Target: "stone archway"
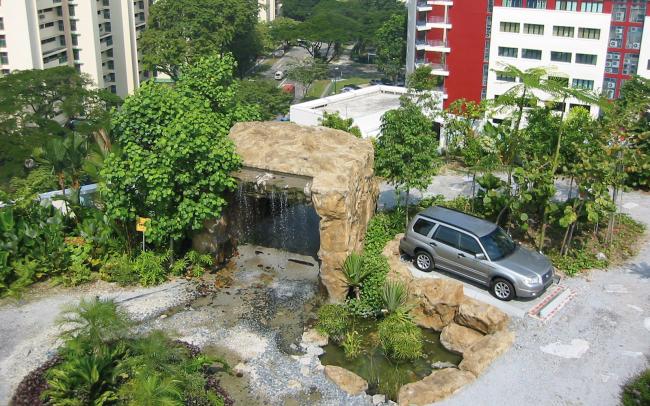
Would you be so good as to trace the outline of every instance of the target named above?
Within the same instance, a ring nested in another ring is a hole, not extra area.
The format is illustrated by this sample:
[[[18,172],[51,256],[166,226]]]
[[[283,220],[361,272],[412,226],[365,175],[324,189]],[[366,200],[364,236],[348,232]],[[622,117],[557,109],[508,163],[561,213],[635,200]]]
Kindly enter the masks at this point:
[[[320,248],[318,254],[321,263],[321,281],[327,289],[331,300],[342,301],[348,292],[341,272],[341,265],[350,252],[361,250],[368,222],[374,213],[379,192],[378,185],[373,173],[374,151],[371,141],[357,138],[345,132],[328,128],[300,126],[292,123],[272,122],[237,123],[231,130],[230,137],[234,142],[238,153],[243,159],[245,167],[259,170],[287,173],[311,178],[311,198],[316,211],[320,218]]]

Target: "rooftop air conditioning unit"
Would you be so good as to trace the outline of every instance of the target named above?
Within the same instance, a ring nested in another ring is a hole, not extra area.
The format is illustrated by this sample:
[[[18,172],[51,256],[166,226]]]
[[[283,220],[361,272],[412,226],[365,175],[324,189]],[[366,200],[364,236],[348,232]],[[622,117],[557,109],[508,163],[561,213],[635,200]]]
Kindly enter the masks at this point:
[[[633,43],[632,46],[633,49],[640,49],[640,43]]]
[[[616,83],[614,82],[609,81],[607,82],[606,83],[607,87],[611,89],[614,89],[616,87]]]

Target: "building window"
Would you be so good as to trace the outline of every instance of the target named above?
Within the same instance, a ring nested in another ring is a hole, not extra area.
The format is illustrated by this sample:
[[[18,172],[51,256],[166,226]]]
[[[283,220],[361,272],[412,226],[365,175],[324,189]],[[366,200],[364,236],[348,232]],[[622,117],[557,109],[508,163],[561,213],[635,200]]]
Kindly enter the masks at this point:
[[[56,7],[56,12],[57,16],[61,17],[63,14],[62,8],[63,7],[60,6]]]
[[[64,24],[63,20],[58,20],[58,30],[60,31],[64,31]]]
[[[490,14],[486,19],[486,33],[485,37],[488,38],[492,37],[491,36],[492,22],[492,17]]]
[[[622,22],[626,21],[626,3],[622,3],[618,2],[619,3],[614,3],[612,11],[612,19],[613,21]]]
[[[538,9],[546,9],[547,7],[547,0],[527,0],[527,8]]]
[[[505,47],[499,47],[498,50],[498,54],[499,56],[510,57],[514,58],[518,57],[518,50],[517,48]]]
[[[581,4],[581,11],[586,12],[601,13],[603,10],[603,5],[602,1],[583,1]]]
[[[618,74],[620,68],[621,54],[617,52],[608,52],[606,56],[605,72],[607,73]]]
[[[65,46],[66,44],[65,36],[64,35],[60,35],[62,36],[59,36],[59,42],[61,46]]]
[[[9,63],[8,58],[8,53],[4,52],[0,52],[0,64],[6,65]]]
[[[5,35],[0,35],[0,48],[5,48],[6,46],[6,39]]]
[[[72,45],[74,46],[78,46],[78,38],[79,36],[74,34],[72,36],[71,34]]]
[[[565,37],[574,37],[574,27],[562,26],[553,26],[553,34],[554,36]]]
[[[576,53],[576,60],[575,62],[579,64],[583,64],[596,65],[597,61],[597,55],[587,54]]]
[[[628,75],[633,75],[637,73],[639,61],[639,54],[625,54],[623,66],[623,74]]]
[[[600,39],[600,29],[586,28],[579,28],[578,37],[578,38],[591,39]]]
[[[489,65],[486,63],[484,63],[483,66],[482,84],[483,86],[487,86],[488,77],[489,69]]]
[[[566,77],[550,76],[549,75],[548,80],[549,82],[553,82],[558,85],[565,87],[568,87],[569,85],[569,78]]]
[[[527,49],[522,49],[522,58],[529,59],[541,60],[542,56],[542,52],[541,50]]]
[[[571,53],[563,52],[552,51],[551,54],[551,59],[552,61],[561,62],[571,63],[572,59],[572,55]]]
[[[603,93],[606,97],[610,99],[614,99],[616,91],[616,79],[614,78],[604,78],[603,85]]]
[[[573,79],[572,83],[572,87],[582,89],[593,90],[594,82],[593,80],[575,79]]]
[[[490,61],[489,60],[490,46],[490,42],[486,42],[486,44],[484,50],[484,62]]]
[[[4,22],[3,17],[0,17],[0,30],[4,30]]]
[[[42,40],[41,41],[41,45],[45,45],[52,42],[56,41],[56,37],[52,37]]]
[[[77,29],[76,20],[70,20],[70,27],[71,31],[76,31]]]
[[[114,62],[113,60],[109,60],[107,63],[107,67],[109,70],[113,70],[114,68]]]
[[[510,82],[516,82],[516,77],[498,72],[497,75],[497,80],[501,81]]]
[[[69,16],[75,16],[75,6],[73,5],[69,5]]]
[[[503,2],[503,6],[506,7],[522,7],[523,0],[504,0]]]
[[[576,11],[577,9],[577,1],[571,0],[560,0],[556,1],[556,10],[571,11]]]
[[[629,27],[628,29],[626,43],[626,49],[640,49],[641,39],[642,39],[643,27]]]
[[[644,22],[646,14],[646,1],[641,3],[634,3],[631,5],[629,19],[630,22],[635,22],[640,23]]]
[[[647,62],[647,68],[645,69],[650,70],[650,58]]]
[[[74,60],[78,61],[80,58],[80,51],[77,49],[73,49],[73,56]]]
[[[529,34],[539,35],[543,35],[544,33],[544,25],[534,24],[524,24],[524,33]]]
[[[609,44],[607,45],[611,48],[622,48],[623,44],[623,41],[624,27],[618,26],[612,26],[610,29]]]
[[[502,32],[519,33],[520,31],[520,23],[510,22],[501,22],[500,25],[500,31]]]

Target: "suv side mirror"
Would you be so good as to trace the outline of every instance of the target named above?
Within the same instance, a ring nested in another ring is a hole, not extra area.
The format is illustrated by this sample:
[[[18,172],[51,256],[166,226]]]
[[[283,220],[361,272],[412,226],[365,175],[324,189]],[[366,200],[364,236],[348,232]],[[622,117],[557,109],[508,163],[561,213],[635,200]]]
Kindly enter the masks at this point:
[[[477,253],[475,256],[476,259],[479,260],[486,260],[487,258],[485,254],[483,253]]]

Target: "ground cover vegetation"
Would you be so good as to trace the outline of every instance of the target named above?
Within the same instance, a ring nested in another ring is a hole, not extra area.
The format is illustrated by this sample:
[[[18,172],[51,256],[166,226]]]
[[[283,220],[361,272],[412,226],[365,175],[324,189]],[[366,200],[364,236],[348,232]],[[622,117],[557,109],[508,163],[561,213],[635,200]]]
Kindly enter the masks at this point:
[[[95,299],[81,300],[78,305],[66,308],[59,319],[62,331],[60,338],[62,344],[53,358],[24,378],[13,395],[12,404],[33,406],[46,404],[65,405],[210,405],[218,406],[233,405],[231,400],[212,373],[215,365],[226,372],[230,368],[224,361],[203,355],[196,346],[174,340],[161,331],[134,334],[132,330],[133,323],[114,301]]]
[[[0,208],[0,295],[17,295],[32,283],[47,279],[67,286],[99,279],[126,285],[136,283],[148,286],[164,282],[170,276],[197,276],[212,267],[212,258],[189,250],[186,243],[193,231],[202,227],[205,219],[218,217],[225,204],[224,195],[236,185],[231,173],[239,167],[240,161],[226,135],[235,121],[259,119],[260,111],[237,96],[239,83],[233,77],[235,62],[233,57],[215,55],[197,60],[194,64],[181,67],[177,83],[173,85],[147,82],[117,110],[95,114],[106,127],[94,123],[63,130],[64,134],[49,134],[61,145],[47,159],[37,160],[37,166],[27,177],[13,179],[9,194],[2,199],[10,204]],[[79,188],[83,182],[93,178],[100,181],[99,193],[92,196],[90,206],[80,198]],[[54,198],[60,209],[38,202],[38,193],[57,188],[69,190],[65,194]],[[151,218],[145,234],[146,252],[141,252],[141,235],[134,231],[136,216]]]
[[[626,385],[623,388],[621,395],[621,404],[624,406],[631,406],[646,405],[650,404],[650,369],[647,369],[634,378],[630,379]]]

